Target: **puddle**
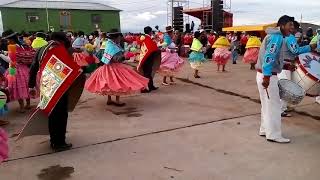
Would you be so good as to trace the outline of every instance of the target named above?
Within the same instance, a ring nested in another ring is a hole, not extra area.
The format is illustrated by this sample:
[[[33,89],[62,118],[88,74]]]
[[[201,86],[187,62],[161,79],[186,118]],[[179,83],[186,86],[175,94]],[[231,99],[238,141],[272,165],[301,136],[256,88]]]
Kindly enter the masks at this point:
[[[42,169],[40,173],[40,174],[37,175],[40,180],[65,180],[71,177],[71,174],[74,173],[74,168],[72,167],[62,167],[59,165],[54,165],[56,166],[51,166],[45,169]]]

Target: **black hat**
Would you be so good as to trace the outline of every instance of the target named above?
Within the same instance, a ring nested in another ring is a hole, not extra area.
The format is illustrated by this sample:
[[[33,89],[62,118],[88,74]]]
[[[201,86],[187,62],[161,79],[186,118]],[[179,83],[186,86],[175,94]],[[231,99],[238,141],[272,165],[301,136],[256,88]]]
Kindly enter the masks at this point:
[[[149,26],[148,26],[144,28],[144,33],[146,34],[150,34],[148,33],[152,32],[152,28]]]
[[[47,34],[46,34],[43,32],[37,32],[36,35],[38,37],[46,38]]]
[[[172,32],[173,30],[172,26],[168,26],[164,29],[166,29],[166,32]]]
[[[17,33],[11,30],[6,30],[8,31],[4,31],[2,34],[3,39],[11,39],[17,35]]]
[[[107,33],[107,37],[111,39],[117,38],[118,37],[122,35],[122,34],[119,30],[115,28],[116,29],[111,29],[111,31]]]
[[[278,27],[282,25],[285,25],[290,22],[294,22],[294,17],[291,17],[287,15],[283,15],[285,16],[280,17],[277,24]]]

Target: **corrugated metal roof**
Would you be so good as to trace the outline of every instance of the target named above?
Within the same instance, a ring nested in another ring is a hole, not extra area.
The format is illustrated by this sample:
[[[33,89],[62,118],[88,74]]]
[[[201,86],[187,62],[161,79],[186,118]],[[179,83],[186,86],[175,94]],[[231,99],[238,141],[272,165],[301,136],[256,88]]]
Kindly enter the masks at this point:
[[[120,11],[119,9],[97,2],[88,2],[89,0],[85,1],[77,0],[17,0],[15,1],[0,5],[0,7],[21,8],[30,8],[43,9],[47,7],[49,8],[47,9],[69,9],[88,10],[107,10]]]

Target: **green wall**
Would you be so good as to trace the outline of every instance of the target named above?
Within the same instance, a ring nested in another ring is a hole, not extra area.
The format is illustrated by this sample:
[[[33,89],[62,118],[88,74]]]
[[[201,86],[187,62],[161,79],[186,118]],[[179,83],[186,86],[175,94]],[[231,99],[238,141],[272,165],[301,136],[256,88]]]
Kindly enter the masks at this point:
[[[47,31],[47,26],[46,13],[45,9],[32,9],[10,8],[0,8],[2,16],[3,26],[4,30],[11,29],[18,32],[25,31],[35,31],[42,30]],[[81,30],[87,33],[89,33],[95,30],[95,26],[92,22],[92,14],[99,14],[101,17],[101,23],[99,23],[99,28],[103,31],[108,31],[113,28],[117,28],[120,29],[120,22],[119,11],[101,11],[79,10],[65,10],[71,13],[71,23],[72,31],[77,31]],[[60,23],[60,12],[63,10],[52,9],[48,10],[50,26],[54,27],[55,32],[61,30]],[[35,22],[28,22],[26,13],[35,13],[39,16],[39,20]]]

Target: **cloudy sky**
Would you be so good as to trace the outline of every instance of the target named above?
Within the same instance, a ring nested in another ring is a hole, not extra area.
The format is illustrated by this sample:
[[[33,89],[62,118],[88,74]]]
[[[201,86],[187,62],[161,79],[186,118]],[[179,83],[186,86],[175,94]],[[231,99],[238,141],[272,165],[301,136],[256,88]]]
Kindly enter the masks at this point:
[[[300,21],[301,15],[302,14],[304,23],[305,22],[320,24],[320,0],[244,0],[232,0],[231,10],[234,14],[234,25],[269,23],[275,22],[281,15],[286,14],[293,16]],[[113,6],[122,9],[121,16],[121,20],[122,30],[129,31],[138,31],[147,25],[157,25],[164,27],[167,23],[167,0],[102,0],[100,1]],[[201,7],[203,3],[203,0],[189,0],[190,7]]]
[[[234,12],[234,24],[237,25],[252,24],[271,23],[276,21],[281,15],[286,14],[293,16],[300,21],[301,13],[303,16],[303,21],[318,24],[320,24],[320,0],[232,0],[231,12]],[[90,0],[93,1],[100,2],[123,10],[121,13],[121,25],[123,31],[142,31],[143,27],[149,25],[153,27],[158,24],[163,30],[167,23],[167,0]],[[209,0],[189,0],[190,4],[190,7],[203,7],[203,2]],[[7,2],[15,0],[0,0],[0,4]],[[190,17],[190,20],[194,20],[196,24],[200,24],[198,20]],[[74,0],[77,1],[88,1],[86,0]]]

